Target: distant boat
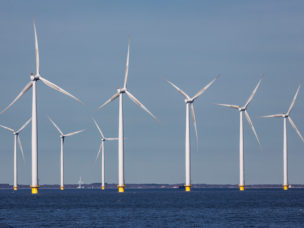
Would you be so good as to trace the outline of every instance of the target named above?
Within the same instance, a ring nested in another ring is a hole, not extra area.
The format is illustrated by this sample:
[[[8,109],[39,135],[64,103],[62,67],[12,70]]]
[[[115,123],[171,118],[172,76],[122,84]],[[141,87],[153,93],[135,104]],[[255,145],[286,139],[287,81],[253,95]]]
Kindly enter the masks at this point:
[[[77,189],[84,189],[84,186],[81,185],[84,184],[84,181],[83,183],[82,179],[80,175],[80,180],[79,178]]]

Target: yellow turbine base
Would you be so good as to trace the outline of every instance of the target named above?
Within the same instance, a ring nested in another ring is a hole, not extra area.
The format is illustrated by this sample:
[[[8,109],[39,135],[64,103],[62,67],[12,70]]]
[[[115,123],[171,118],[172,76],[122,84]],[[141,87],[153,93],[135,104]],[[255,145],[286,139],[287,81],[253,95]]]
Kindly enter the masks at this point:
[[[118,192],[123,193],[125,189],[125,186],[118,186]]]
[[[38,187],[32,187],[32,192],[33,196],[34,194],[38,194]]]
[[[60,190],[64,190],[64,187],[62,186],[61,185]]]
[[[18,190],[18,187],[13,187],[13,190],[16,191]]]
[[[284,191],[288,190],[288,185],[283,185],[283,190],[286,190]]]
[[[240,190],[240,191],[244,191],[245,190],[244,186],[239,186]]]
[[[104,190],[105,190],[105,186],[101,186],[101,189]]]
[[[190,192],[191,190],[191,184],[190,186],[186,186],[185,184],[185,190],[186,192]]]

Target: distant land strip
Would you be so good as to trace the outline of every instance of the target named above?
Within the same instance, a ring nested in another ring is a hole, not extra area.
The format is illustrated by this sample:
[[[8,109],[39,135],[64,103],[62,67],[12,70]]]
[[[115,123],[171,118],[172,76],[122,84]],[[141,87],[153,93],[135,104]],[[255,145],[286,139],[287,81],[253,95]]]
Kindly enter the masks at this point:
[[[184,184],[127,184],[126,189],[184,189]],[[237,189],[240,187],[236,184],[193,184],[191,188],[198,189]],[[245,188],[248,189],[277,189],[275,188],[281,189],[283,185],[277,184],[261,184],[259,185],[246,185]],[[101,183],[93,183],[91,184],[82,184],[81,187],[83,189],[100,189]],[[40,189],[60,189],[60,185],[52,184],[44,184],[40,186]],[[64,187],[66,189],[78,189],[80,185],[76,184],[65,184]],[[0,189],[12,189],[14,186],[7,184],[0,184]],[[294,188],[299,189],[304,188],[304,185],[300,184],[289,185],[289,188]],[[106,184],[106,189],[117,189],[117,184]],[[30,189],[30,185],[18,185],[18,189]]]

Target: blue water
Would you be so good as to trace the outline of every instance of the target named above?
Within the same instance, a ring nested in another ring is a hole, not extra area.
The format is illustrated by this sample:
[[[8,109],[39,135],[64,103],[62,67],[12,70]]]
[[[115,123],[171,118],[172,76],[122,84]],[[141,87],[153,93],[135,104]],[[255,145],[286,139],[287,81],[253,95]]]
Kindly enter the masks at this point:
[[[190,193],[179,190],[128,190],[121,195],[115,190],[66,190],[62,191],[56,190],[46,190],[40,189],[39,195],[34,196],[30,194],[30,190],[19,190],[15,193],[11,190],[0,190],[0,227],[128,227],[304,227],[304,189],[292,189],[285,191],[279,189],[267,190],[248,190],[241,192],[236,189],[194,189]]]

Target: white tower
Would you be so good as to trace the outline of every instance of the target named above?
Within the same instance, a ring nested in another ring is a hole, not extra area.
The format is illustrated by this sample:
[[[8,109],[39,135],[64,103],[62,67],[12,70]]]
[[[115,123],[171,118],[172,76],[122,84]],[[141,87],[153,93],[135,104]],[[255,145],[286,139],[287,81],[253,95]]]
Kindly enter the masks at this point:
[[[279,117],[283,118],[283,188],[284,190],[288,190],[288,185],[289,187],[288,180],[288,162],[287,143],[287,119],[302,141],[304,142],[304,140],[300,132],[297,128],[295,124],[291,118],[290,119],[290,114],[292,110],[294,105],[301,86],[299,85],[297,90],[294,96],[290,106],[287,112],[287,113],[278,114],[262,116],[264,118],[270,118]]]
[[[190,138],[190,120],[189,116],[190,108],[191,107],[192,118],[195,131],[196,139],[196,146],[198,150],[198,139],[196,121],[194,106],[193,102],[207,90],[216,80],[220,75],[217,75],[215,79],[214,79],[202,89],[193,97],[192,98],[189,96],[183,91],[181,89],[171,82],[167,80],[167,82],[171,85],[180,93],[184,96],[186,105],[186,115],[185,136],[185,186],[185,191],[191,191],[191,159]]]
[[[125,75],[123,88],[119,88],[115,94],[108,100],[102,105],[96,109],[98,110],[102,108],[114,100],[119,97],[119,119],[118,140],[118,191],[120,192],[124,192],[125,187],[124,174],[124,134],[123,113],[123,94],[127,94],[128,97],[136,104],[143,109],[155,119],[157,118],[144,106],[144,105],[127,90],[127,83],[129,64],[130,43],[129,39],[128,46],[127,57]]]
[[[23,161],[24,159],[24,155],[23,148],[21,143],[20,136],[19,135],[24,128],[28,125],[31,120],[31,117],[29,120],[24,123],[22,127],[18,130],[15,130],[5,126],[1,125],[0,126],[1,127],[13,133],[14,137],[14,183],[13,188],[15,191],[18,190],[18,176],[17,155],[17,142],[18,142],[20,150],[20,151],[22,155]]]
[[[65,137],[67,137],[78,134],[84,131],[85,131],[85,129],[73,132],[67,134],[63,134],[63,132],[61,130],[53,120],[49,117],[48,117],[50,121],[57,130],[59,132],[60,136],[61,149],[60,152],[60,189],[63,190],[64,190],[64,156],[63,149]]]
[[[240,176],[239,185],[240,191],[244,191],[245,187],[244,170],[244,145],[243,126],[243,112],[256,138],[259,145],[261,145],[258,136],[251,120],[247,111],[247,108],[249,104],[252,100],[256,92],[260,85],[262,79],[260,79],[257,84],[251,95],[247,101],[244,106],[225,104],[216,104],[218,105],[230,108],[237,109],[240,113],[240,130],[239,149],[239,161],[240,167],[239,165],[240,170],[239,172]]]
[[[96,159],[97,160],[101,152],[101,189],[104,190],[105,190],[105,162],[104,145],[105,141],[115,141],[119,139],[117,138],[106,138],[100,128],[97,122],[93,119],[94,122],[96,127],[97,128],[101,138],[101,141],[99,149],[97,154]]]

